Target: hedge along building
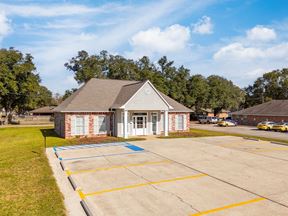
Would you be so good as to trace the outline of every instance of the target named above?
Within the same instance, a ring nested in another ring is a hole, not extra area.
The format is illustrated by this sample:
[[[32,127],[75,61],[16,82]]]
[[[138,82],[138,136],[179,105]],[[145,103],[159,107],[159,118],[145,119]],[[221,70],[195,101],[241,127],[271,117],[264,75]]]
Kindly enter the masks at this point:
[[[257,125],[259,122],[264,121],[284,122],[288,122],[288,100],[273,100],[268,102],[258,105],[232,113],[232,118],[238,122],[239,124],[248,125]]]
[[[97,79],[93,78],[85,84],[58,106],[54,110],[54,118],[55,130],[58,135],[65,138],[77,136],[105,136],[109,135],[127,138],[130,136],[145,135],[163,135],[168,136],[168,132],[184,131],[188,131],[190,127],[190,114],[191,110],[162,93],[157,90],[150,81],[138,82],[140,81],[132,81],[101,79]]]

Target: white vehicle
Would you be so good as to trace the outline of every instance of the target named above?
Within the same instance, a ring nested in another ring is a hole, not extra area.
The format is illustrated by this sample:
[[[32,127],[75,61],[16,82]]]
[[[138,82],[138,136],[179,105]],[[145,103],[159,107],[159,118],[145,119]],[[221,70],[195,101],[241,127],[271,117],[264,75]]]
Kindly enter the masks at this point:
[[[205,116],[198,119],[198,120],[200,124],[216,124],[218,122],[218,118],[217,117],[213,117]]]

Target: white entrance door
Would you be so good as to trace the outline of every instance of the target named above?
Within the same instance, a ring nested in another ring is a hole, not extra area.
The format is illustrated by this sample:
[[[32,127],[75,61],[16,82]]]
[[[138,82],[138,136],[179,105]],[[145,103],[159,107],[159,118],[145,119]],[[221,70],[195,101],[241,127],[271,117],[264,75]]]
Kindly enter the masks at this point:
[[[138,116],[133,116],[133,134],[136,135],[146,135],[147,133],[147,116],[137,115]]]

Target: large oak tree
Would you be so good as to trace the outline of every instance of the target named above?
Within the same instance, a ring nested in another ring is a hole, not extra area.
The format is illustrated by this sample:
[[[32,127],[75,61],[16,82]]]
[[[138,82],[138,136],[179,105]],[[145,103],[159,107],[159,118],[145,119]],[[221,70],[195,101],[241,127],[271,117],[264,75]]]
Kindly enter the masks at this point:
[[[29,54],[24,55],[17,50],[12,48],[8,49],[1,49],[0,52],[0,105],[5,111],[10,121],[13,112],[18,111],[22,111],[34,108],[40,105],[45,105],[48,103],[47,98],[51,97],[51,92],[46,88],[40,86],[40,77],[36,72],[36,68],[33,62],[33,57]]]

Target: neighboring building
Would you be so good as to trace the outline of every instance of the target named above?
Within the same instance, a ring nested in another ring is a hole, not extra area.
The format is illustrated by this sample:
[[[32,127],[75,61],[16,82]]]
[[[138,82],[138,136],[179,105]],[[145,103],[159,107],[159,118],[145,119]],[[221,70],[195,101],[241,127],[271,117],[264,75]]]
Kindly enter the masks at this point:
[[[33,115],[36,116],[52,116],[54,113],[54,108],[57,106],[45,106],[43,107],[42,107],[35,109],[29,112]]]
[[[168,136],[168,132],[184,131],[188,131],[190,127],[190,119],[189,115],[191,110],[160,92],[154,87],[150,81],[138,82],[140,81],[132,81],[101,79],[97,79],[93,78],[84,85],[54,109],[54,117],[55,131],[62,137],[68,138],[76,136],[104,136],[109,135],[127,138],[130,136],[145,135],[158,135],[162,134]]]
[[[238,122],[239,124],[248,125],[257,125],[259,122],[264,121],[284,122],[288,122],[288,100],[273,100],[268,102],[258,105],[232,113],[232,118]]]
[[[201,109],[199,113],[198,112],[198,116],[201,115],[199,116],[203,116],[214,117],[215,116],[214,113],[215,112],[211,109],[208,108],[204,109],[205,108]],[[229,115],[230,111],[222,109],[216,116],[217,117],[220,118],[225,118],[229,117]]]

